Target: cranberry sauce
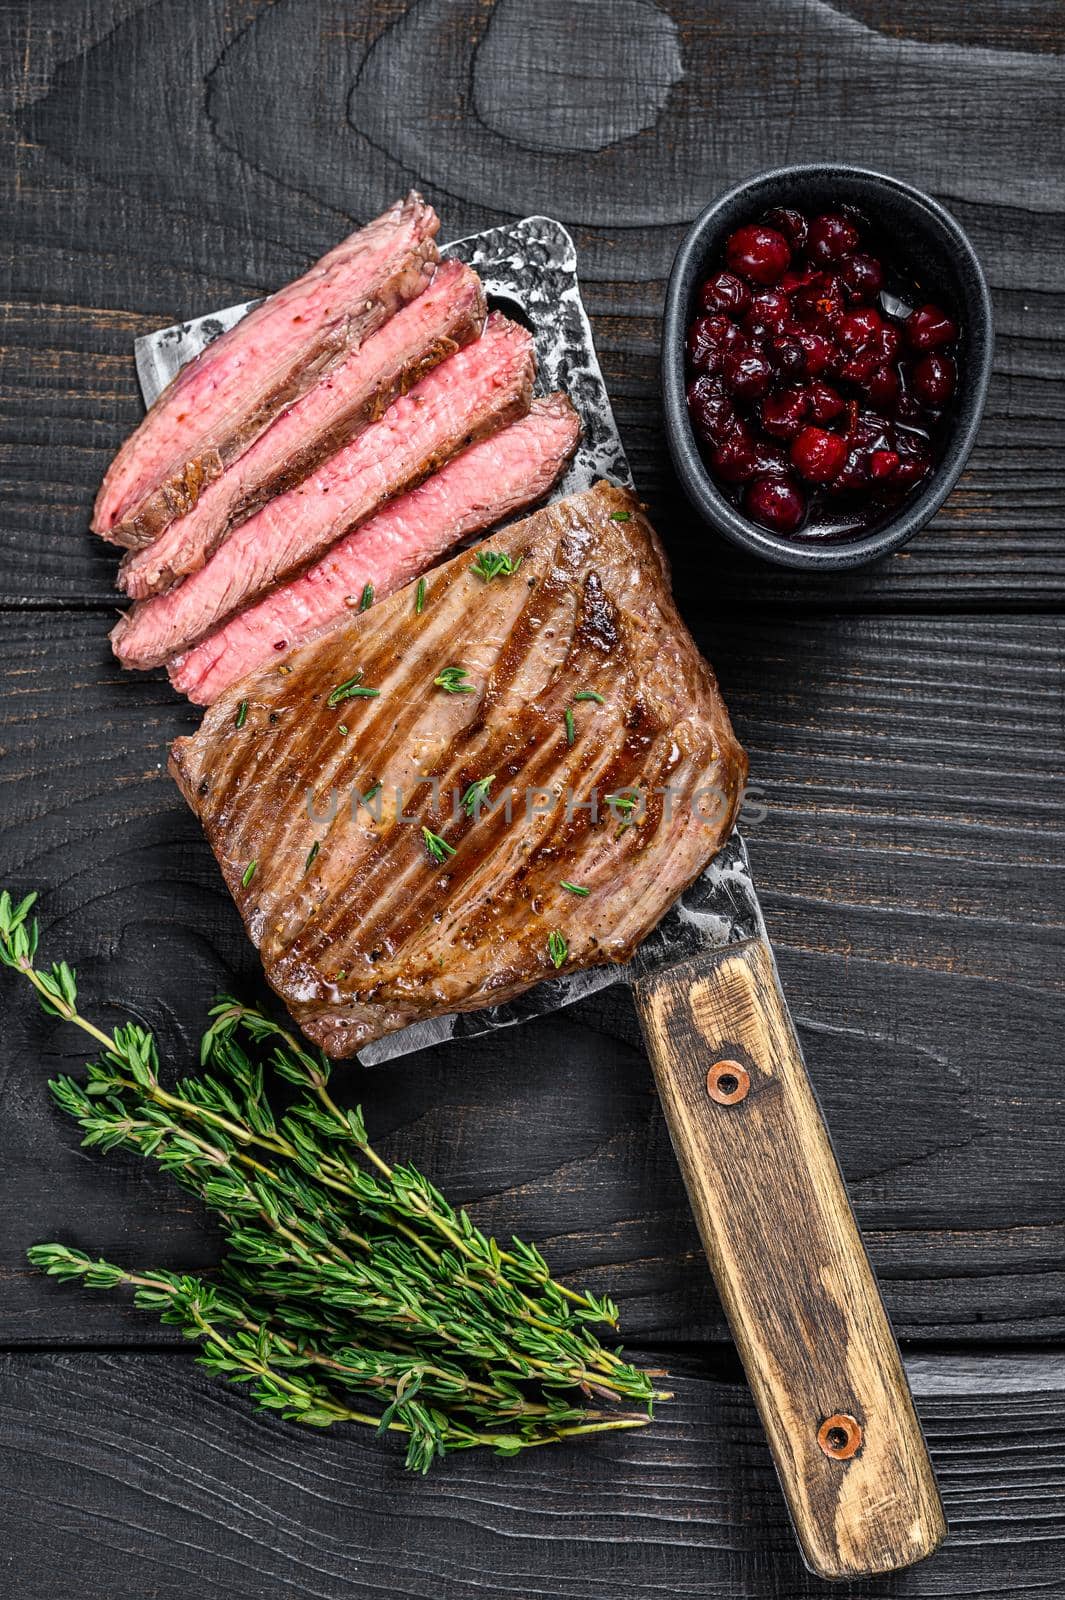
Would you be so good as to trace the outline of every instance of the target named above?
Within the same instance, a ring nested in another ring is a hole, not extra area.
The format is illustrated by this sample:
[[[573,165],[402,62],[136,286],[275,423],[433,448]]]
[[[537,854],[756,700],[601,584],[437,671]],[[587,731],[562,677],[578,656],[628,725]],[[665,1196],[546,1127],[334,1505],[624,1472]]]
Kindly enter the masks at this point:
[[[777,533],[805,539],[839,538],[861,530],[885,514],[932,470],[944,413],[956,388],[958,325],[946,309],[926,300],[924,289],[872,244],[866,220],[851,207],[812,216],[781,207],[734,231],[725,242],[723,263],[700,284],[687,340],[688,402],[691,421],[713,478],[748,518]]]

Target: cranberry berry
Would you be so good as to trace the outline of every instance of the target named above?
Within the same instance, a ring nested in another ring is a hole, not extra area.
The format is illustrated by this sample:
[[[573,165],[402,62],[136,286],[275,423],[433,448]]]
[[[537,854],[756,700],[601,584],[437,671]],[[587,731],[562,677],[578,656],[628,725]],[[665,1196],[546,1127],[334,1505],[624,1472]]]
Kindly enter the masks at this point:
[[[918,399],[925,405],[932,408],[941,408],[954,393],[957,372],[951,358],[934,351],[921,359],[913,369],[912,378],[914,391]]]
[[[754,480],[746,490],[743,503],[746,514],[761,525],[782,534],[791,534],[799,528],[806,511],[805,497],[795,483],[789,477],[761,477]]]
[[[734,404],[731,398],[725,391],[720,379],[702,373],[688,387],[687,398],[690,414],[697,433],[705,443],[719,443],[736,424],[737,418]]]
[[[810,331],[802,331],[796,336],[804,352],[807,375],[816,377],[832,369],[836,363],[838,355],[837,347],[825,335]]]
[[[794,251],[801,251],[806,245],[808,230],[807,220],[800,211],[788,208],[775,208],[767,213],[765,220],[773,228],[785,236]]]
[[[839,434],[832,433],[816,426],[811,425],[803,428],[792,442],[790,453],[792,463],[804,478],[813,483],[828,483],[843,469],[848,453],[846,440]]]
[[[733,394],[747,400],[758,399],[767,392],[773,375],[768,361],[762,354],[748,348],[739,348],[730,352],[725,359],[723,376],[726,388]]]
[[[753,477],[757,469],[757,455],[749,434],[743,425],[739,424],[722,443],[716,446],[710,457],[711,467],[716,476],[726,483],[741,483]]]
[[[958,337],[958,327],[950,316],[937,306],[929,304],[921,307],[911,313],[906,322],[906,334],[911,347],[920,351],[926,351],[953,343]]]
[[[837,391],[828,384],[818,381],[810,385],[807,391],[810,413],[816,422],[821,423],[831,421],[844,410],[844,401]]]
[[[788,334],[776,335],[770,340],[766,350],[767,357],[779,376],[794,379],[806,374],[807,369],[806,356],[803,346],[796,336]]]
[[[865,252],[856,252],[841,261],[840,275],[847,291],[852,298],[861,303],[872,303],[882,290],[884,279],[883,268],[877,259]]]
[[[763,339],[782,332],[791,318],[791,305],[787,295],[770,289],[755,296],[743,318],[743,328],[753,338]]]
[[[722,370],[728,351],[743,345],[743,336],[740,329],[725,315],[710,317],[698,317],[691,325],[688,335],[688,357],[690,366],[696,371],[714,373]]]
[[[809,225],[807,247],[807,253],[814,262],[825,265],[838,261],[855,251],[859,243],[859,232],[853,221],[839,213],[826,213],[815,218]]]
[[[740,228],[730,235],[725,246],[726,263],[731,271],[753,282],[766,286],[774,284],[789,267],[791,259],[791,249],[785,236],[776,230],[761,224],[752,224]]]
[[[725,313],[739,315],[745,311],[751,300],[751,292],[749,286],[734,274],[722,271],[705,281],[700,290],[699,299],[702,310],[709,315]]]
[[[761,405],[762,426],[768,433],[781,438],[791,438],[799,432],[810,408],[809,391],[799,388],[780,389],[764,398]]]
[[[878,338],[882,325],[882,320],[878,312],[872,308],[854,309],[840,317],[835,329],[836,336],[840,344],[849,351],[856,351]]]
[[[878,480],[890,477],[898,467],[901,459],[896,451],[888,449],[872,451],[869,460],[869,470],[872,480]]]

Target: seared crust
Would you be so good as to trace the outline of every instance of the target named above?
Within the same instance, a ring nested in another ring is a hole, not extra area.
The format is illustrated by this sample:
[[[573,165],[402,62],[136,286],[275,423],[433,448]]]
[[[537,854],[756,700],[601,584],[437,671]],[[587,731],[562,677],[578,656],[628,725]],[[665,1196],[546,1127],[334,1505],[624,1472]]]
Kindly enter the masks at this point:
[[[522,566],[485,584],[466,551],[429,575],[421,614],[411,586],[228,691],[207,711],[200,732],[173,745],[170,769],[208,836],[270,980],[308,1036],[338,1058],[415,1019],[502,1002],[555,973],[563,939],[562,970],[626,960],[676,897],[704,868],[732,828],[747,769],[713,676],[675,610],[661,546],[632,493],[602,484],[512,525],[487,543]],[[453,799],[490,776],[490,800],[513,795],[510,822],[502,804],[473,818]],[[447,694],[433,682],[446,665],[462,666],[476,692]],[[328,704],[332,690],[357,674],[379,694]],[[434,863],[426,849],[424,826],[455,852]],[[605,797],[630,790],[642,797],[630,814]],[[357,799],[377,783],[383,785],[370,809]]]

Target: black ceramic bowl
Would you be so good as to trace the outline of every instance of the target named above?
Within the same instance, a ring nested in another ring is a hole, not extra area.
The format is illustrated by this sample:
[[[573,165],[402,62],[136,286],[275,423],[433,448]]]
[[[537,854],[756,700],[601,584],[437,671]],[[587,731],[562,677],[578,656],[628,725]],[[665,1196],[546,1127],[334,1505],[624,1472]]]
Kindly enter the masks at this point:
[[[984,274],[969,239],[951,215],[927,195],[891,177],[856,167],[829,165],[800,165],[764,173],[736,186],[706,208],[691,227],[675,258],[666,296],[661,365],[666,429],[671,455],[686,492],[707,522],[736,544],[779,565],[803,569],[843,569],[871,562],[900,547],[931,519],[956,483],[972,448],[980,424],[991,368],[993,337],[992,311]],[[887,513],[849,536],[805,540],[781,536],[747,519],[718,487],[706,466],[690,423],[686,401],[685,341],[698,283],[722,264],[725,239],[737,226],[757,220],[768,208],[787,206],[814,213],[842,205],[853,204],[869,218],[872,233],[884,240],[885,255],[918,283],[924,299],[944,305],[959,323],[958,384],[938,447],[938,462],[924,481]]]

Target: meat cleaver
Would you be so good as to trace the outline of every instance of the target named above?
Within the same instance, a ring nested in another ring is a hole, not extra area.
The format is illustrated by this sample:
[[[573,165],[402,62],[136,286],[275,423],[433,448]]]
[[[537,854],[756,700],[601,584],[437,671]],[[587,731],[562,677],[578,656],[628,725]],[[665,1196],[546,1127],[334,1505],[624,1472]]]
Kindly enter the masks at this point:
[[[359,1060],[373,1066],[441,1041],[477,1036],[558,1009],[613,983],[629,982],[670,1134],[719,1293],[763,1422],[804,1560],[821,1578],[854,1578],[904,1567],[934,1552],[946,1534],[943,1506],[894,1338],[783,996],[742,840],[735,832],[707,869],[679,899],[626,966],[586,969],[543,984],[504,1006],[417,1023],[363,1048]],[[542,389],[565,389],[581,414],[585,437],[557,493],[575,493],[603,477],[628,485],[631,479],[580,297],[573,243],[565,229],[548,217],[534,217],[458,241],[445,250],[477,268],[492,304],[519,318],[534,332]],[[148,405],[184,363],[248,310],[252,302],[153,333],[136,341],[137,370]]]

